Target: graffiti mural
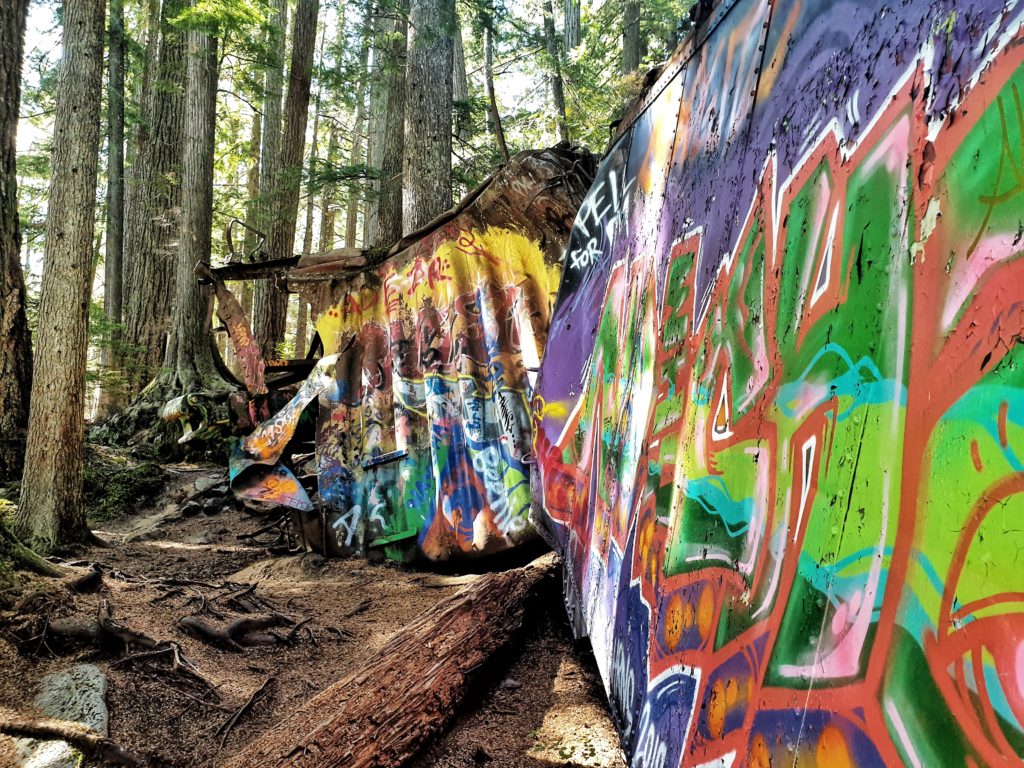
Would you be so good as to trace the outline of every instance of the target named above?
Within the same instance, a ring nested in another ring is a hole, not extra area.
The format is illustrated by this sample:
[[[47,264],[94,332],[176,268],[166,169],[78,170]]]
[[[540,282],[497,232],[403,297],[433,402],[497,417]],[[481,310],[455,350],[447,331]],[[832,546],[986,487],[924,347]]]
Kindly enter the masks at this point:
[[[567,558],[566,601],[582,632],[588,633],[633,766],[974,766],[1019,763],[1024,754],[1024,469],[1024,10],[1019,2],[782,2],[723,1],[671,62],[646,106],[606,157],[574,227],[533,408],[544,506],[537,524]]]
[[[343,277],[327,277],[300,285],[310,303],[325,354],[288,405],[241,442],[231,462],[233,486],[242,498],[292,507],[301,517],[306,546],[339,555],[379,547],[398,560],[420,555],[435,559],[486,554],[515,546],[536,535],[529,523],[533,461],[530,403],[562,270],[561,257],[580,201],[594,172],[590,156],[558,148],[519,155],[480,192],[444,221],[383,262]],[[283,459],[311,405],[316,426],[313,462],[291,467]],[[307,492],[300,480],[303,474],[317,478],[315,492]]]

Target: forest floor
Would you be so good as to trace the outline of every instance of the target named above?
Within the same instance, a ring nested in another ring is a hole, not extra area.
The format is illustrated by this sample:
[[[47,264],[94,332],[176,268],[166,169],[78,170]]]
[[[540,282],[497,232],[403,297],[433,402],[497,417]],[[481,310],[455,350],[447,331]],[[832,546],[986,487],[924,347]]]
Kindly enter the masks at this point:
[[[212,693],[181,668],[174,670],[167,659],[114,649],[47,647],[45,630],[37,644],[15,643],[9,626],[0,632],[0,702],[28,713],[42,677],[80,662],[96,664],[106,675],[111,738],[122,746],[148,756],[157,764],[179,768],[215,768],[320,690],[356,669],[411,620],[478,577],[470,573],[432,572],[360,559],[326,560],[315,555],[273,556],[251,536],[268,522],[234,504],[206,505],[202,513],[183,517],[180,503],[198,487],[227,482],[223,468],[179,464],[163,467],[170,482],[146,507],[129,516],[93,524],[108,548],[93,547],[74,554],[80,565],[99,563],[103,576],[98,589],[84,593],[43,591],[36,604],[52,623],[63,616],[92,616],[106,604],[114,621],[159,641],[174,641],[197,675],[215,687]],[[574,643],[558,594],[553,594],[530,622],[522,640],[492,666],[461,707],[449,730],[410,764],[415,768],[459,768],[480,765],[505,768],[580,767],[621,768],[625,766],[594,661],[586,643]],[[284,614],[294,621],[309,620],[294,634],[286,626],[277,636],[287,642],[235,650],[217,647],[184,632],[177,621],[193,614],[212,625],[258,611]],[[228,729],[227,722],[268,679],[263,696]],[[0,766],[15,764],[12,741],[0,737]]]

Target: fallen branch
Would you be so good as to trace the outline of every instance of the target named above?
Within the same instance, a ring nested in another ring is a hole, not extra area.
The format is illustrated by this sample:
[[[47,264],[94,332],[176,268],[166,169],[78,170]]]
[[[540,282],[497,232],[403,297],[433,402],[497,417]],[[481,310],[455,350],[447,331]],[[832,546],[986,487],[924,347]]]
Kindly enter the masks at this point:
[[[347,768],[398,768],[447,726],[478,670],[509,644],[523,626],[529,601],[546,589],[557,591],[558,560],[551,554],[526,567],[503,572],[486,574],[442,602],[410,624],[355,671],[328,687],[285,719],[273,725],[226,764],[225,768],[330,768],[343,765]]]
[[[219,696],[216,691],[219,686],[209,689],[200,696],[194,696],[178,689],[175,693],[190,700],[188,704],[168,720],[168,724],[178,719],[191,709],[194,704],[198,703],[204,706],[220,710],[224,712],[231,712],[230,708],[214,701],[208,701],[206,698],[212,694]]]
[[[271,676],[266,679],[262,685],[253,692],[245,703],[218,728],[214,735],[221,735],[220,748],[223,749],[229,734],[242,716],[251,709],[254,704],[264,695],[269,686],[273,681],[275,677]]]
[[[108,764],[130,768],[143,768],[146,764],[145,760],[121,747],[111,740],[79,723],[55,719],[27,717],[7,708],[0,708],[0,732],[10,737],[35,739],[47,741],[64,741],[84,754],[87,758]]]
[[[112,666],[121,666],[142,661],[147,661],[166,656],[170,659],[170,672],[187,677],[200,684],[209,692],[218,688],[198,672],[198,668],[181,653],[180,645],[172,641],[160,641],[154,649],[127,656],[114,662]]]
[[[371,607],[372,602],[369,598],[365,598],[351,610],[345,614],[344,618],[352,618],[367,611]]]

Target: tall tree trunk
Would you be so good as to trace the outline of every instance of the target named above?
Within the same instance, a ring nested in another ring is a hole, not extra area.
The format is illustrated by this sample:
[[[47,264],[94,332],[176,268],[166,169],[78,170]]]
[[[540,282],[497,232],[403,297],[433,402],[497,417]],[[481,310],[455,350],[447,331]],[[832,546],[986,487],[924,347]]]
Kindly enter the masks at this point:
[[[247,226],[243,242],[243,250],[246,255],[253,253],[258,246],[258,239],[252,229],[259,226],[260,167],[262,132],[262,116],[259,111],[253,110],[249,152],[249,164],[246,177],[247,199],[245,209],[245,222]],[[247,323],[251,325],[253,318],[253,280],[246,280],[239,283],[239,300]]]
[[[560,55],[554,21],[553,0],[545,0],[543,13],[546,45],[549,62],[549,78],[556,114],[556,118],[559,137],[560,141],[569,141],[569,134],[564,93],[564,86],[561,71]]]
[[[183,134],[185,53],[182,31],[171,23],[185,8],[181,0],[164,0],[161,14],[159,47],[155,74],[148,98],[145,119],[146,124],[140,139],[137,157],[129,175],[126,200],[123,278],[123,338],[125,348],[117,363],[126,376],[129,395],[136,394],[153,376],[164,357],[174,286],[174,269],[179,231],[180,185]]]
[[[308,308],[305,299],[300,294],[297,298],[296,327],[294,342],[295,356],[301,356],[305,354],[307,345]],[[322,86],[319,82],[314,111],[308,169],[308,178],[312,182],[318,159],[318,140],[322,95]],[[311,188],[307,185],[307,196],[303,237],[302,254],[307,257],[312,251],[314,219],[314,195]],[[319,55],[322,61],[323,49],[326,31],[326,24],[321,34],[319,49]]]
[[[155,77],[161,21],[161,0],[147,0],[146,5],[145,40],[145,48],[141,58],[142,70],[138,85],[133,91],[133,102],[136,115],[145,117],[152,92],[153,81]],[[139,150],[147,132],[144,120],[137,120],[133,129],[127,138],[126,165],[132,168],[139,154]]]
[[[21,500],[15,523],[16,536],[37,551],[48,552],[56,546],[85,540],[88,535],[83,500],[84,406],[86,356],[98,159],[103,71],[104,0],[65,0],[63,7],[63,50],[57,87],[52,168],[48,198],[47,231],[38,321],[37,343]]]
[[[581,25],[581,9],[580,0],[564,0],[564,24],[563,33],[566,50],[570,52],[580,45],[582,32]]]
[[[335,245],[335,223],[336,210],[334,206],[334,186],[329,184],[323,187],[321,206],[321,217],[319,247],[319,252],[325,252],[333,249]],[[338,147],[337,130],[332,128],[329,139],[326,157],[327,163],[332,163],[337,155]]]
[[[404,161],[403,168],[403,231],[408,233],[423,226],[450,207],[452,202],[451,168],[452,164],[452,72],[454,52],[452,36],[455,23],[455,0],[411,0],[410,5],[407,57],[407,76]]]
[[[380,181],[376,231],[373,237],[374,247],[386,248],[400,239],[402,235],[403,184],[402,177],[404,150],[404,122],[405,118],[407,25],[404,18],[408,5],[402,1],[396,11],[396,16],[385,53],[384,65],[386,69],[386,104],[380,143]]]
[[[366,128],[366,115],[365,102],[366,98],[373,0],[364,0],[364,13],[362,22],[359,61],[359,71],[356,95],[357,101],[353,127],[351,150],[348,165],[355,167],[365,162],[366,158],[364,151],[363,135]],[[346,226],[345,245],[350,248],[356,246],[359,201],[359,193],[353,189],[349,192],[346,214]]]
[[[276,203],[271,223],[268,243],[270,257],[275,260],[293,255],[306,128],[310,95],[313,55],[316,39],[319,0],[298,0],[296,7],[291,60],[283,118],[284,125],[281,140],[278,183],[274,195]],[[256,297],[257,327],[256,336],[265,357],[272,358],[277,345],[284,340],[287,309],[287,294],[277,288],[272,281],[259,281],[258,286],[271,288],[262,294],[265,300],[259,303],[260,293]]]
[[[453,81],[453,101],[455,113],[453,117],[455,129],[455,137],[462,142],[468,142],[470,137],[469,90],[465,52],[462,37],[461,24],[456,11],[453,35],[454,54]]]
[[[287,0],[277,0],[276,15],[268,31],[268,40],[271,56],[265,75],[265,82],[260,152],[258,228],[267,235],[266,252],[272,259],[269,238],[278,204],[281,161],[281,132],[284,67],[287,33]],[[253,288],[252,309],[254,334],[265,357],[272,358],[283,335],[284,313],[280,292],[270,279],[256,281]]]
[[[122,265],[124,233],[124,108],[125,67],[124,14],[123,0],[109,0],[108,80],[107,85],[108,107],[108,142],[106,247],[104,263],[104,311],[111,333],[101,351],[101,365],[105,373],[105,379],[101,384],[98,417],[108,416],[123,398],[113,365],[115,357],[113,346],[118,343],[120,336],[119,326],[122,319]]]
[[[188,49],[184,157],[183,161],[181,231],[177,260],[175,304],[164,364],[167,388],[176,394],[226,387],[215,365],[211,323],[213,297],[197,284],[193,270],[198,262],[209,262],[211,245],[218,58],[216,40],[197,27],[187,31]]]
[[[386,55],[387,37],[390,21],[377,12],[373,19],[372,26],[371,63],[369,73],[369,104],[367,126],[367,164],[372,173],[366,184],[366,194],[364,200],[364,213],[362,225],[362,242],[366,248],[373,243],[377,229],[378,208],[381,184],[379,176],[381,165],[381,150],[387,102],[387,70],[383,60]]]
[[[20,261],[21,238],[17,205],[16,154],[16,132],[20,105],[22,57],[28,0],[0,0],[0,479],[4,480],[19,477],[22,464],[25,431],[28,420],[32,365],[31,339],[26,319],[24,277]]]
[[[251,230],[259,226],[259,209],[262,127],[262,117],[260,112],[254,109],[252,117],[249,151],[249,161],[246,178],[247,198],[245,208],[245,222],[247,226],[244,237],[243,246],[243,251],[247,255],[253,252],[257,245],[257,236]]]
[[[484,65],[485,85],[489,106],[488,119],[487,123],[489,132],[494,136],[499,149],[505,162],[509,161],[510,155],[506,141],[497,100],[494,81],[493,64],[494,35],[493,22],[493,7],[489,1],[486,8],[482,13],[481,18],[484,34]]]
[[[623,5],[622,64],[622,70],[624,74],[630,74],[639,68],[641,59],[640,22],[641,5],[639,0],[625,0]]]

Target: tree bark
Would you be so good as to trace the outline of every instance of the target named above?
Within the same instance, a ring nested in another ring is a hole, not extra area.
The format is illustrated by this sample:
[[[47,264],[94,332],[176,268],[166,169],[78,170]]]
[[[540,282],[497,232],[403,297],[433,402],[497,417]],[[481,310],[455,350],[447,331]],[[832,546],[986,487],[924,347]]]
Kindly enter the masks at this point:
[[[266,247],[267,257],[271,259],[269,237],[274,224],[280,190],[282,101],[287,30],[287,0],[277,0],[276,15],[268,32],[268,41],[272,56],[265,74],[265,82],[260,152],[258,228],[268,236]],[[272,281],[263,280],[254,282],[252,304],[253,330],[264,357],[271,358],[275,356],[276,346],[283,339],[284,311],[280,292]]]
[[[107,85],[108,107],[108,133],[106,246],[104,264],[104,314],[112,333],[101,350],[101,365],[106,375],[102,383],[97,417],[103,418],[111,413],[123,400],[113,364],[115,359],[114,348],[120,337],[119,326],[122,320],[122,265],[124,234],[124,103],[125,69],[124,12],[123,0],[109,0],[108,80]]]
[[[453,34],[454,55],[453,79],[454,135],[461,142],[468,142],[470,138],[469,89],[465,54],[460,21],[456,10]]]
[[[51,179],[48,198],[47,233],[38,320],[37,344],[21,501],[15,521],[15,535],[32,548],[42,552],[88,538],[83,500],[84,404],[87,335],[98,158],[103,67],[104,0],[65,0],[63,7],[63,50],[57,87]]]
[[[566,50],[570,52],[580,45],[582,32],[581,23],[581,11],[580,0],[564,0],[564,26],[563,33]]]
[[[0,480],[14,479],[20,475],[29,410],[32,367],[31,339],[26,317],[24,277],[20,260],[21,238],[17,206],[16,133],[20,105],[22,57],[28,0],[0,0]]]
[[[496,95],[493,70],[493,7],[488,3],[487,11],[483,14],[482,21],[484,33],[484,63],[485,85],[489,104],[488,123],[489,132],[493,134],[499,149],[505,162],[509,162],[510,154],[506,141]]]
[[[369,86],[369,101],[367,125],[367,165],[373,175],[366,181],[367,192],[364,198],[364,212],[362,226],[361,242],[367,247],[373,242],[377,229],[377,213],[380,189],[381,146],[387,99],[386,70],[382,62],[387,43],[386,30],[390,22],[378,13],[372,19],[372,33],[370,53],[371,61],[368,80]]]
[[[364,0],[364,13],[362,22],[359,61],[359,73],[356,94],[357,101],[353,127],[349,166],[355,167],[366,162],[363,138],[366,127],[366,109],[365,105],[367,86],[368,63],[373,0]],[[354,189],[350,189],[346,210],[346,223],[345,246],[351,248],[356,246],[359,204],[360,194]]]
[[[546,47],[549,61],[549,78],[556,115],[557,128],[560,141],[569,141],[569,133],[559,51],[554,21],[553,0],[545,0],[544,11],[543,10]]]
[[[639,0],[625,0],[623,5],[622,64],[622,70],[624,74],[629,74],[637,70],[640,65],[641,38],[640,29],[640,17],[641,5]]]
[[[387,248],[402,237],[402,225],[403,193],[402,170],[404,151],[404,122],[405,118],[407,25],[404,17],[408,4],[400,3],[386,50],[387,90],[386,105],[381,138],[380,157],[380,184],[377,214],[377,225],[373,240],[374,247]]]
[[[283,117],[283,131],[281,140],[278,183],[275,196],[276,204],[269,234],[268,247],[271,260],[293,256],[294,248],[307,119],[311,88],[313,56],[316,40],[319,0],[297,0],[292,43],[292,52]],[[265,296],[263,324],[256,323],[264,335],[257,334],[265,358],[273,358],[277,345],[284,341],[287,312],[287,293],[279,289],[273,281],[266,280],[256,283],[261,287],[265,285],[271,289]],[[257,313],[261,305],[256,304]]]
[[[178,238],[181,197],[180,182],[183,138],[185,50],[183,33],[170,22],[185,8],[181,0],[164,0],[159,28],[159,43],[154,77],[147,100],[144,128],[140,137],[137,157],[129,175],[126,196],[123,284],[123,338],[125,348],[116,363],[124,373],[129,396],[136,394],[153,376],[164,358],[174,286],[174,269]]]
[[[164,361],[166,392],[175,394],[226,389],[227,385],[219,375],[215,361],[211,325],[212,309],[210,292],[199,287],[194,275],[194,268],[198,262],[209,263],[211,248],[217,83],[218,79],[217,40],[198,28],[187,31],[188,50],[184,154],[182,174],[182,213],[176,272],[176,290],[171,329]]]
[[[336,210],[334,206],[334,190],[333,185],[328,184],[323,187],[321,206],[321,218],[319,248],[320,253],[332,250],[335,245],[335,223]],[[328,163],[332,163],[337,155],[338,148],[337,129],[331,128],[326,157]]]
[[[152,92],[153,81],[155,76],[161,18],[161,0],[146,0],[145,47],[142,56],[142,70],[138,86],[133,93],[133,102],[136,115],[145,116]],[[133,167],[139,155],[139,150],[146,134],[145,120],[137,120],[133,130],[127,138],[126,163],[127,167]]]
[[[305,355],[307,344],[308,309],[305,299],[299,294],[297,305],[294,345],[295,356]],[[318,84],[318,90],[315,104],[308,169],[309,179],[312,180],[318,159],[318,137],[322,96],[322,86]],[[308,256],[312,251],[314,219],[314,196],[311,189],[307,185],[307,194],[302,251],[303,256]],[[320,54],[322,58],[326,25],[321,35],[320,47]]]
[[[330,768],[398,768],[447,726],[479,669],[511,644],[523,626],[531,601],[549,590],[557,590],[558,561],[550,554],[525,567],[485,574],[408,625],[357,670],[333,684],[275,727],[266,731],[227,764],[226,768],[257,766],[265,768]]]
[[[249,162],[246,179],[247,198],[245,209],[245,218],[246,228],[243,243],[243,253],[247,257],[256,251],[259,239],[251,229],[259,226],[260,165],[262,132],[262,114],[254,108],[252,117],[249,152]],[[247,326],[251,329],[253,318],[253,280],[239,281],[238,287],[239,301],[242,308]],[[234,355],[234,346],[229,344],[228,349],[233,361],[237,366],[238,362]]]
[[[403,232],[409,233],[423,226],[449,208],[452,202],[451,170],[452,136],[452,72],[454,52],[453,35],[455,13],[454,0],[411,0],[410,5],[407,58],[407,80],[405,122],[405,147],[403,169]]]
[[[247,199],[245,209],[245,222],[247,226],[244,237],[243,249],[246,256],[256,250],[257,238],[252,229],[259,227],[259,209],[261,154],[262,130],[262,117],[260,112],[254,109],[252,117],[249,152],[249,162],[246,179]]]

